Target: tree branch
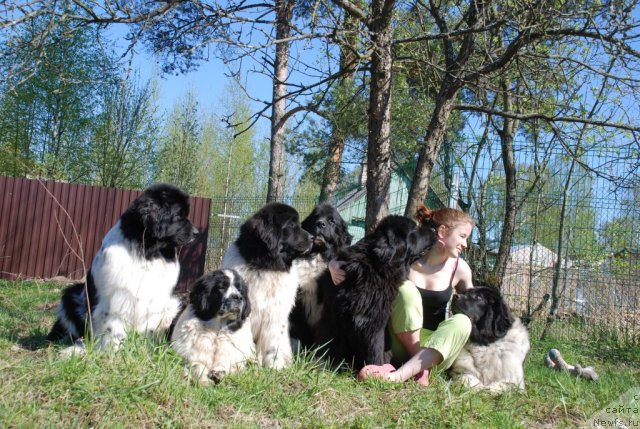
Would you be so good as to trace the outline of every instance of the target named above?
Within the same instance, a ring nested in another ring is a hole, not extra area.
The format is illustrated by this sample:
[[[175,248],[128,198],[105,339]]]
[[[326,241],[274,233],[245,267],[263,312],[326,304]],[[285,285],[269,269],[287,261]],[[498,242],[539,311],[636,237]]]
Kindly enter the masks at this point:
[[[537,119],[543,120],[550,123],[559,122],[575,123],[598,126],[602,127],[619,129],[634,132],[640,132],[640,127],[622,123],[596,120],[578,117],[566,116],[559,116],[547,115],[540,113],[524,113],[506,112],[482,106],[466,104],[457,104],[454,108],[461,111],[469,111],[501,116],[501,117],[525,121]]]
[[[347,0],[331,0],[333,3],[342,8],[353,17],[361,21],[366,25],[369,19],[369,15],[363,10],[353,3]]]

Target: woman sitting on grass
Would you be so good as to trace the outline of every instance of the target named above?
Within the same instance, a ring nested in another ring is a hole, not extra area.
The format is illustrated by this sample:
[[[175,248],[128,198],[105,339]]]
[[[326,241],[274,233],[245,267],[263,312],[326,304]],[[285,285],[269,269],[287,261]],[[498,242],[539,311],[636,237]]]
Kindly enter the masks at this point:
[[[417,209],[416,218],[421,225],[431,225],[436,228],[438,236],[438,244],[412,265],[408,278],[400,288],[399,293],[393,304],[389,327],[391,337],[392,365],[401,366],[397,369],[391,365],[366,365],[359,373],[360,381],[371,377],[396,382],[403,382],[413,377],[420,384],[428,387],[430,371],[436,366],[441,369],[449,368],[467,341],[471,331],[471,322],[466,315],[457,314],[446,319],[447,307],[455,287],[458,293],[473,287],[470,266],[458,256],[467,248],[467,241],[474,227],[474,220],[467,214],[458,210],[446,208],[433,211],[422,205]],[[340,269],[341,261],[332,261],[329,266],[333,282],[338,285],[344,280],[345,272]]]

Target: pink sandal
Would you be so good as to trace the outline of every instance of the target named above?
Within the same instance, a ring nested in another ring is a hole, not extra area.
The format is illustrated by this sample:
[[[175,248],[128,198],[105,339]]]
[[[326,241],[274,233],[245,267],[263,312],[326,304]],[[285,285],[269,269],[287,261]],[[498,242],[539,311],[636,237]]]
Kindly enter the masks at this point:
[[[396,369],[393,365],[389,364],[382,365],[368,365],[362,368],[358,374],[359,381],[363,381],[369,378],[381,379],[382,380],[387,380],[387,376],[391,373],[396,371]]]

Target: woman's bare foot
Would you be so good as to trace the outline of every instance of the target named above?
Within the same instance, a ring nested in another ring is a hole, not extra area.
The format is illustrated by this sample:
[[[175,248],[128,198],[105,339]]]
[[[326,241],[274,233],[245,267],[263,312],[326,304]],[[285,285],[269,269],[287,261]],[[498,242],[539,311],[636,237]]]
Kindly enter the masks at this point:
[[[392,365],[388,364],[382,365],[368,365],[362,368],[358,374],[358,378],[361,382],[369,378],[372,378],[384,380],[390,380],[389,376],[396,370]]]

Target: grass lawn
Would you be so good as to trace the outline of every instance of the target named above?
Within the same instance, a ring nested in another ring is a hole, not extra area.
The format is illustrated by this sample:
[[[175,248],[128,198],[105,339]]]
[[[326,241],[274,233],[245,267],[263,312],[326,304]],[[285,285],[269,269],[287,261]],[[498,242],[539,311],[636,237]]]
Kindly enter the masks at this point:
[[[138,338],[129,341],[116,353],[89,353],[86,357],[61,360],[56,356],[60,346],[48,344],[44,339],[53,322],[61,286],[54,283],[0,281],[0,427],[232,427],[326,427],[377,428],[381,427],[432,428],[532,428],[593,427],[593,415],[632,388],[640,388],[640,349],[616,349],[600,344],[588,344],[550,339],[541,342],[532,337],[532,349],[526,362],[526,393],[508,392],[498,396],[473,392],[450,382],[444,374],[433,375],[431,387],[425,389],[412,382],[401,385],[372,381],[360,383],[351,374],[331,372],[307,357],[299,357],[291,369],[275,371],[252,367],[240,374],[228,377],[219,385],[207,388],[192,385],[182,377],[182,361],[166,344]],[[543,357],[551,347],[559,348],[568,362],[595,366],[600,378],[597,382],[575,379],[567,374],[551,371],[543,365]],[[638,413],[636,426],[640,426]]]

